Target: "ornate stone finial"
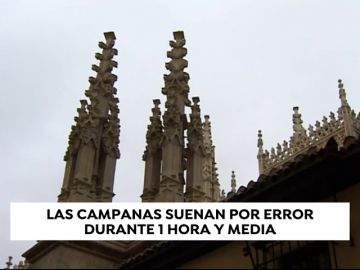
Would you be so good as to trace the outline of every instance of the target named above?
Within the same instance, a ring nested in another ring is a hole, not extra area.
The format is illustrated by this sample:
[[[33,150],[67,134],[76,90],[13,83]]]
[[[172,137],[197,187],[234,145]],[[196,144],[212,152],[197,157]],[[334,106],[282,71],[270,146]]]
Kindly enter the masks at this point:
[[[7,260],[6,265],[7,265],[5,269],[11,269],[12,264],[13,265],[12,261],[13,257],[11,256],[8,257],[8,262]]]
[[[199,108],[199,104],[198,103],[200,102],[200,98],[198,97],[194,97],[192,98],[193,102],[192,111],[195,112],[200,112]]]
[[[346,92],[344,88],[344,84],[343,84],[341,79],[339,79],[338,82],[339,93],[339,97],[341,102],[341,105],[338,111],[339,118],[343,121],[343,123],[345,130],[345,137],[351,136],[352,137],[358,137],[358,134],[357,129],[358,123],[355,117],[355,112],[353,111],[348,103],[346,96]]]
[[[153,153],[159,150],[161,146],[161,140],[163,133],[163,128],[161,118],[161,111],[159,107],[160,103],[160,99],[154,99],[153,102],[154,106],[152,109],[152,116],[148,119],[150,119],[150,124],[148,125],[148,129],[146,135],[146,143],[147,143],[145,152],[144,153],[143,158],[144,162],[148,153]]]
[[[210,116],[209,115],[205,115],[204,118],[203,129],[204,147],[204,149],[206,154],[211,154],[212,150],[213,143],[212,139],[211,128]]]
[[[119,100],[115,97],[116,91],[114,84],[117,79],[117,75],[111,74],[113,67],[117,67],[117,62],[112,60],[113,56],[117,54],[117,50],[113,48],[116,38],[113,32],[104,33],[106,42],[99,42],[99,46],[102,50],[102,53],[96,53],[95,58],[101,61],[99,65],[93,65],[92,68],[96,73],[96,77],[89,77],[90,87],[85,91],[85,95],[90,99],[91,105],[88,105],[87,100],[81,100],[81,106],[78,110],[78,117],[75,117],[76,126],[73,126],[69,139],[69,147],[64,159],[68,160],[69,151],[78,149],[72,144],[78,144],[78,140],[87,143],[92,141],[97,148],[99,141],[99,136],[102,136],[103,146],[104,150],[109,154],[117,158],[121,156],[118,148],[120,128],[118,115],[119,111],[118,104]],[[98,134],[98,129],[103,126],[102,134]]]
[[[90,87],[85,93],[90,100],[92,105],[91,108],[90,113],[95,115],[101,118],[106,118],[109,110],[116,110],[118,101],[114,96],[117,92],[115,87],[113,86],[116,80],[117,80],[117,76],[111,73],[113,69],[113,67],[117,67],[117,62],[111,59],[117,54],[117,50],[113,47],[115,43],[116,38],[114,32],[108,32],[104,34],[106,42],[99,42],[99,46],[102,51],[101,53],[96,53],[95,55],[96,59],[100,61],[100,65],[92,65],[92,70],[96,71],[96,77],[89,77]]]
[[[213,192],[213,201],[218,201],[220,198],[220,190],[219,175],[217,171],[218,171],[217,164],[215,161],[215,146],[213,146],[213,176],[212,180]]]
[[[192,98],[193,102],[193,106],[192,104],[191,109],[192,112],[190,116],[191,117],[194,119],[196,119],[200,118],[200,105],[199,107],[200,98],[198,97],[194,97]],[[200,120],[201,122],[201,119]]]
[[[301,114],[299,112],[299,107],[295,106],[294,108],[293,106],[293,111],[294,111],[292,119],[293,123],[293,135],[290,140],[290,146],[294,148],[296,151],[302,147],[307,144],[307,138],[306,131],[302,124],[303,122],[301,118]]]
[[[204,118],[205,119],[203,123],[203,141],[204,151],[205,157],[203,163],[203,178],[206,179],[211,179],[212,175],[213,167],[213,145],[211,131],[211,123],[209,120],[209,115],[205,115]]]
[[[264,173],[266,162],[266,156],[264,152],[263,147],[262,131],[260,130],[258,130],[258,139],[257,143],[258,151],[257,157],[258,161],[259,174],[261,175]]]
[[[215,147],[213,144],[211,130],[211,124],[209,115],[205,115],[203,125],[203,140],[204,152],[203,169],[203,173],[202,175],[204,180],[205,186],[205,201],[219,201],[221,198],[221,193],[216,164],[215,159]]]
[[[161,111],[159,107],[159,106],[161,103],[159,99],[154,99],[153,102],[154,106],[152,110],[152,117],[150,117],[150,121],[153,125],[154,122],[154,124],[158,124],[160,120],[160,124],[161,122]]]
[[[189,86],[188,87],[189,75],[184,70],[188,65],[188,61],[182,58],[187,55],[187,50],[184,46],[186,42],[183,31],[173,32],[175,41],[170,41],[171,51],[167,51],[167,57],[171,58],[171,61],[165,64],[166,69],[170,71],[170,74],[164,76],[165,85],[163,89],[162,88],[162,93],[166,95],[171,88],[175,88],[176,95],[178,95],[177,105],[181,113],[183,113],[183,105],[190,106],[191,102],[188,98]]]
[[[257,144],[258,150],[258,154],[261,155],[263,154],[263,146],[262,131],[260,130],[258,130],[258,140]]]
[[[143,193],[141,196],[143,202],[151,202],[156,201],[159,189],[160,182],[161,164],[161,142],[163,134],[163,128],[161,120],[161,111],[159,107],[160,103],[160,99],[154,99],[153,102],[154,106],[152,109],[152,116],[148,119],[150,119],[150,123],[146,134],[146,149],[143,156],[143,160],[145,161],[145,169],[144,182]]]
[[[351,110],[351,109],[348,103],[346,95],[346,92],[344,88],[344,85],[341,79],[339,79],[338,82],[339,96],[341,103],[341,105],[338,110],[338,114],[340,118],[345,120],[345,121],[350,119],[346,119],[349,114],[350,114]]]
[[[117,92],[114,84],[117,79],[116,75],[112,74],[112,69],[117,67],[117,62],[111,59],[118,53],[114,46],[116,38],[114,32],[106,32],[104,34],[106,42],[99,42],[99,48],[102,49],[102,53],[96,53],[95,56],[100,62],[99,66],[93,64],[92,69],[97,73],[95,78],[90,76],[89,80],[90,84],[89,90],[86,91],[86,96],[88,96],[91,102],[89,112],[92,118],[97,118],[101,122],[99,126],[103,125],[103,132],[101,133],[103,150],[109,155],[117,159],[120,158],[120,154],[118,146],[119,145],[120,121],[118,117],[119,111],[118,104],[119,100],[114,96]]]
[[[191,107],[190,122],[187,129],[188,141],[188,146],[191,150],[192,151],[197,151],[202,149],[203,147],[203,132],[200,113],[200,108],[199,104],[200,100],[199,97],[193,97],[192,100],[193,100],[193,104]]]
[[[236,172],[232,171],[231,178],[231,192],[236,193],[236,182],[235,173]]]
[[[186,152],[187,162],[186,193],[185,195],[186,201],[193,202],[204,201],[205,190],[208,186],[204,184],[203,173],[203,168],[205,157],[204,153],[203,138],[203,131],[200,113],[200,108],[199,104],[200,100],[199,97],[192,97],[193,103],[191,107],[190,121],[187,127],[187,134],[188,142]]]
[[[344,85],[341,79],[339,79],[338,82],[339,93],[339,97],[341,101],[341,106],[345,106],[350,108],[346,97],[346,92],[344,88]]]
[[[301,136],[305,136],[306,135],[306,131],[304,127],[302,125],[303,122],[301,118],[301,114],[299,112],[299,107],[295,106],[294,108],[293,106],[293,112],[294,110],[293,117],[293,127],[294,135],[297,137]]]
[[[154,98],[153,103],[155,106],[154,105],[154,110],[158,112],[160,111],[159,106],[161,103],[159,99],[155,99]],[[158,113],[155,113],[153,112],[154,115],[158,115]]]

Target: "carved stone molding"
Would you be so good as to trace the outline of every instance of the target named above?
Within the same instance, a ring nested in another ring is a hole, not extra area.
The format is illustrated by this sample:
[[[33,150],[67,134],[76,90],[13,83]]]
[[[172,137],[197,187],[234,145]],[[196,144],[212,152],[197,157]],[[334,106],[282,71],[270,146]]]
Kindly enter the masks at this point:
[[[316,121],[314,125],[309,125],[307,130],[303,127],[303,123],[298,107],[294,107],[293,120],[293,134],[290,139],[289,142],[284,140],[282,144],[278,143],[276,147],[273,147],[269,150],[263,150],[263,143],[261,131],[259,131],[258,138],[258,150],[259,174],[268,174],[273,168],[280,168],[285,163],[293,161],[297,156],[306,152],[311,148],[319,150],[325,147],[328,141],[332,138],[336,141],[339,149],[343,147],[344,141],[348,136],[358,138],[360,134],[360,116],[356,116],[355,112],[351,108],[346,99],[346,93],[341,80],[338,81],[339,95],[341,104],[337,112],[337,116],[331,111],[328,117],[324,116],[321,121]]]

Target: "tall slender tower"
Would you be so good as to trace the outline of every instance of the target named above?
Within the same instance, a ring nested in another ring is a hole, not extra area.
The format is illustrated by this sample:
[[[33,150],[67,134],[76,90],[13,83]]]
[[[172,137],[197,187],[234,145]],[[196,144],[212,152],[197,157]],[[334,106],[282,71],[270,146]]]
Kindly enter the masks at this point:
[[[112,201],[113,193],[113,187],[116,161],[120,156],[118,145],[119,145],[119,132],[120,134],[118,99],[115,97],[117,89],[113,86],[118,77],[112,73],[113,68],[117,66],[117,62],[112,60],[114,55],[117,55],[117,50],[113,48],[116,38],[114,32],[108,32],[104,34],[106,42],[99,42],[99,46],[102,50],[101,54],[96,52],[95,57],[100,61],[100,65],[93,65],[92,68],[96,73],[96,77],[89,77],[90,87],[85,91],[85,95],[89,98],[90,104],[85,100],[80,100],[81,106],[78,110],[78,115],[75,119],[75,125],[72,126],[69,138],[69,145],[64,158],[66,165],[62,189],[57,201],[64,202],[108,202]]]

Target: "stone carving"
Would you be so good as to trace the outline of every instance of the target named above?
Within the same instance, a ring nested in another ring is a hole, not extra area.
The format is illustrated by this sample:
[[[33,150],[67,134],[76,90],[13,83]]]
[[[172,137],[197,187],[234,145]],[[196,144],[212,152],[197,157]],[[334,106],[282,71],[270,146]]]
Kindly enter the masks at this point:
[[[188,97],[189,88],[188,83],[190,77],[188,73],[184,72],[184,70],[188,65],[188,61],[182,58],[187,55],[187,50],[184,46],[186,42],[183,31],[174,32],[174,37],[175,41],[170,41],[169,43],[173,50],[167,52],[167,57],[171,58],[171,61],[165,64],[166,69],[170,71],[170,74],[164,76],[165,86],[162,90],[163,94],[167,95],[170,88],[174,88],[177,89],[178,94],[182,95],[184,100],[184,105],[190,106],[190,101]]]
[[[147,129],[146,138],[146,148],[142,157],[145,162],[144,187],[141,197],[144,202],[156,201],[172,202],[195,201],[214,201],[220,199],[220,191],[214,151],[214,147],[212,144],[209,117],[205,117],[206,123],[202,124],[198,97],[194,97],[192,106],[188,98],[189,88],[188,84],[189,76],[184,70],[189,64],[184,58],[187,53],[183,31],[174,32],[174,40],[170,42],[171,50],[166,53],[171,60],[165,65],[170,74],[164,75],[164,86],[161,92],[166,96],[165,109],[161,123],[160,100],[154,100],[153,114],[150,118],[150,124]],[[185,106],[191,106],[190,122],[188,122],[185,112]],[[185,130],[187,130],[187,146],[185,149]],[[186,192],[184,195],[184,187],[186,183]]]
[[[303,127],[303,123],[298,107],[294,107],[293,122],[293,136],[291,136],[289,143],[285,141],[281,144],[283,145],[277,144],[276,149],[271,147],[270,154],[268,150],[263,151],[263,143],[261,131],[259,131],[258,138],[258,151],[259,173],[262,174],[267,174],[274,168],[279,168],[285,163],[291,161],[297,156],[304,153],[311,148],[314,147],[318,150],[325,147],[330,138],[333,138],[337,143],[339,149],[343,147],[344,141],[348,136],[358,138],[360,134],[360,117],[356,115],[349,105],[346,99],[346,93],[341,80],[338,81],[339,95],[341,105],[337,112],[337,118],[334,112],[330,112],[329,117],[323,117],[322,121],[316,121],[314,125],[309,125],[308,130]]]
[[[236,172],[232,171],[231,176],[231,192],[236,193],[236,180],[235,173]]]
[[[114,158],[119,159],[120,157],[119,145],[120,125],[120,121],[118,117],[118,113],[115,111],[109,115],[109,119],[108,120],[104,125],[104,130],[102,138],[102,144],[104,152],[110,156]]]
[[[203,201],[205,180],[203,176],[207,176],[207,201],[213,201],[215,197],[219,200],[220,192],[214,158],[214,147],[211,142],[205,150],[204,138],[211,135],[204,135],[203,125],[202,124],[198,97],[193,98],[193,106],[188,98],[189,88],[188,84],[189,76],[184,70],[188,65],[188,61],[184,59],[187,53],[184,34],[182,31],[174,32],[174,40],[170,42],[171,50],[166,53],[171,60],[165,65],[170,74],[164,75],[164,86],[161,92],[166,95],[165,110],[163,117],[163,130],[160,117],[161,113],[157,103],[153,111],[153,118],[147,132],[147,143],[143,158],[145,163],[144,191],[142,197],[142,201]],[[191,106],[190,122],[188,122],[185,112],[185,106]],[[187,146],[185,149],[185,138],[184,133],[187,129]],[[186,193],[184,197],[183,187],[186,183]],[[160,167],[161,173],[157,173]],[[185,170],[186,171],[186,182],[185,180]],[[160,184],[157,183],[159,177]],[[159,159],[159,152],[161,156]]]
[[[205,189],[210,189],[211,187],[210,178],[206,181],[210,183],[205,183],[203,176],[204,149],[203,142],[203,131],[200,113],[199,97],[193,97],[193,104],[191,107],[190,121],[187,127],[187,134],[188,142],[186,152],[187,163],[187,167],[186,200],[189,201],[204,201],[204,196],[206,193]]]
[[[213,149],[213,144],[211,130],[211,126],[210,117],[209,115],[205,115],[204,118],[205,120],[203,124],[203,130],[204,146],[204,150],[206,154],[211,154]]]
[[[143,193],[141,196],[143,202],[150,202],[155,201],[159,190],[161,165],[161,141],[163,134],[163,128],[161,120],[161,112],[159,107],[160,103],[159,99],[153,100],[154,106],[152,109],[152,115],[150,118],[150,123],[147,130],[146,137],[146,148],[143,155],[143,159],[145,162],[145,169],[144,182]]]
[[[119,138],[120,128],[118,115],[119,111],[118,104],[119,100],[114,96],[117,91],[113,85],[117,79],[116,75],[112,74],[113,67],[117,67],[117,62],[112,60],[113,56],[117,54],[117,50],[113,48],[115,41],[115,36],[113,32],[104,33],[106,42],[99,42],[99,46],[102,50],[102,53],[96,53],[95,56],[100,62],[99,66],[93,64],[92,68],[96,73],[96,77],[89,77],[90,87],[85,91],[85,95],[90,99],[91,105],[88,105],[87,100],[81,100],[81,106],[78,110],[78,117],[74,117],[76,125],[73,126],[69,137],[69,147],[64,159],[68,159],[69,154],[76,154],[80,143],[87,144],[91,142],[95,148],[99,148],[99,136],[102,136],[103,148],[107,153],[117,158],[121,157],[120,156],[118,147],[119,143]]]
[[[154,153],[158,151],[161,147],[160,143],[163,135],[163,128],[161,118],[161,111],[159,107],[160,103],[160,99],[157,99],[153,100],[154,107],[152,110],[152,116],[148,119],[150,119],[150,123],[147,127],[146,140],[146,148],[144,152],[143,159],[145,161],[148,154]]]
[[[203,141],[203,132],[201,120],[200,111],[199,101],[200,101],[199,97],[193,97],[193,104],[191,107],[192,112],[190,115],[190,122],[187,128],[188,145],[188,149],[191,151],[195,151],[199,152],[200,150],[203,155],[204,150]]]
[[[203,125],[203,148],[204,156],[203,161],[202,176],[205,182],[205,199],[208,201],[216,201],[220,200],[220,187],[215,159],[215,147],[213,144],[211,132],[211,124],[209,114],[204,116],[205,119]]]
[[[215,157],[214,156],[213,161],[212,186],[212,200],[215,201],[215,202],[220,200],[220,188],[219,175],[217,171],[218,171],[217,164],[215,161]]]
[[[88,119],[88,114],[86,108],[87,104],[87,100],[80,100],[81,106],[81,107],[77,109],[78,115],[78,116],[74,118],[76,124],[71,127],[71,131],[69,137],[69,144],[66,152],[64,157],[64,161],[67,161],[70,157],[71,154],[72,156],[76,154],[79,148],[80,142],[80,127],[82,122],[86,121],[87,117]]]
[[[117,61],[112,60],[113,56],[117,55],[117,50],[113,47],[115,43],[115,36],[113,32],[109,32],[105,34],[106,43],[102,42],[99,42],[99,46],[102,50],[102,53],[96,53],[95,56],[100,62],[99,66],[95,65],[92,65],[92,70],[96,71],[96,77],[89,77],[90,86],[88,90],[84,93],[90,100],[92,105],[90,111],[95,115],[102,118],[107,118],[109,108],[113,109],[117,106],[118,100],[114,96],[117,92],[115,87],[113,86],[116,80],[117,80],[117,76],[111,73],[113,69],[113,67],[117,67]]]
[[[211,178],[212,176],[212,159],[208,160],[210,159],[204,159],[203,165],[203,169],[202,171],[203,177],[204,179]]]
[[[170,41],[171,51],[167,51],[167,56],[172,59],[164,66],[171,72],[167,75],[164,75],[164,81],[165,85],[161,91],[166,97],[165,107],[166,109],[163,118],[164,129],[161,141],[162,152],[161,161],[161,180],[158,200],[163,201],[183,201],[184,170],[186,165],[184,149],[184,130],[187,124],[185,113],[185,105],[188,105],[188,94],[189,88],[188,84],[189,76],[184,70],[187,66],[187,61],[183,58],[188,51],[184,48],[185,40],[183,32],[174,32],[174,37],[175,41]]]
[[[168,141],[172,141],[175,137],[182,145],[182,140],[181,140],[183,135],[182,132],[183,131],[182,126],[182,118],[179,110],[177,106],[177,97],[176,97],[174,89],[169,89],[169,91],[167,91],[167,100],[165,104],[165,106],[166,110],[163,116],[164,130],[164,135],[163,140]]]
[[[115,170],[116,159],[120,158],[119,145],[120,124],[119,117],[118,98],[115,97],[117,91],[114,86],[117,76],[111,73],[114,67],[117,67],[117,62],[111,59],[117,54],[117,50],[113,48],[116,38],[113,32],[104,33],[106,42],[99,42],[99,46],[102,52],[95,54],[96,59],[100,60],[99,65],[92,65],[92,70],[96,71],[96,76],[89,78],[90,88],[85,91],[85,95],[90,99],[90,104],[85,100],[81,100],[81,107],[77,110],[78,115],[75,119],[75,125],[71,126],[71,131],[69,137],[69,144],[64,159],[67,162],[65,172],[62,190],[59,196],[59,201],[110,201],[112,196],[113,179]]]

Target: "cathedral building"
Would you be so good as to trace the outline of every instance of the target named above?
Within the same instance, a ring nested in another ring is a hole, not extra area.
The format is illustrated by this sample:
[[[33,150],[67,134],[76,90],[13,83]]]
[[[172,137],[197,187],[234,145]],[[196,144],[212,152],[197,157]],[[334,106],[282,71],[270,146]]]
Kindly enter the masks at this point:
[[[154,99],[146,135],[146,144],[143,159],[145,166],[143,190],[141,197],[143,202],[332,202],[351,202],[351,242],[329,241],[40,241],[24,253],[27,268],[109,268],[113,269],[148,268],[284,268],[359,268],[360,218],[360,171],[357,166],[360,162],[360,114],[356,115],[348,103],[343,83],[340,79],[338,85],[340,104],[337,114],[333,113],[305,129],[303,125],[299,108],[293,107],[293,134],[288,141],[284,141],[268,151],[264,149],[262,131],[258,133],[258,152],[259,178],[237,189],[234,171],[231,178],[231,190],[226,196],[220,189],[209,115],[202,116],[199,97],[189,98],[189,74],[184,71],[187,66],[184,32],[174,32],[174,40],[170,41],[171,50],[166,53],[170,60],[165,66],[169,73],[164,76],[164,86],[161,92],[166,97],[164,113],[160,107],[160,99]],[[89,78],[90,88],[84,93],[88,100],[81,100],[69,137],[69,143],[64,159],[66,164],[63,182],[57,202],[111,202],[114,195],[113,190],[116,162],[120,157],[119,145],[120,125],[117,91],[114,85],[118,77],[111,72],[118,64],[113,59],[116,54],[114,32],[107,32],[105,36],[105,42],[99,42],[100,52],[95,55],[100,64],[91,66],[97,75]],[[188,116],[185,112],[185,107],[189,107],[191,112]]]

